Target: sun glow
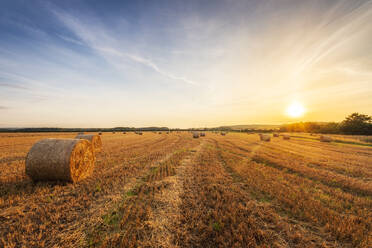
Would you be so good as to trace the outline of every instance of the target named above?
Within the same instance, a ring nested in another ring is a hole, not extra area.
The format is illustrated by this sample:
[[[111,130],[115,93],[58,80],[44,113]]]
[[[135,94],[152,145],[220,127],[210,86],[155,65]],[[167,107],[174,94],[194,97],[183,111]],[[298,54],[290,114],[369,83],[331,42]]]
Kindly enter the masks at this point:
[[[301,103],[297,102],[293,102],[292,104],[288,106],[286,111],[287,115],[293,118],[295,118],[303,116],[305,112],[305,108],[304,107]]]

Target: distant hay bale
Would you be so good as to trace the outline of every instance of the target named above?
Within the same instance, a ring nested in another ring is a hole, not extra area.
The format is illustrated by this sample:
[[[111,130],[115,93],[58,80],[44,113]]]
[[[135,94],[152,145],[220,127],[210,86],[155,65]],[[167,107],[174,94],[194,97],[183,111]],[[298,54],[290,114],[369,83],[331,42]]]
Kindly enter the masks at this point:
[[[273,133],[273,137],[279,137],[279,134],[277,133]]]
[[[225,136],[227,134],[224,132],[219,133],[223,136]]]
[[[271,140],[271,135],[269,134],[259,134],[261,142],[262,141],[267,141],[267,142]]]
[[[142,135],[143,133],[142,132],[138,132],[138,135]]]
[[[112,132],[112,134],[115,134],[115,132]]]
[[[83,135],[78,135],[74,138],[77,139],[85,139],[91,142],[93,149],[94,152],[100,152],[102,149],[102,142],[100,137],[96,135],[90,134],[87,134]]]
[[[321,135],[320,137],[320,141],[323,142],[331,142],[332,141],[332,137],[330,136],[325,135]]]
[[[205,137],[205,133],[203,132],[201,132],[200,135],[200,137]]]
[[[158,132],[158,134],[162,134],[162,132]]]
[[[123,134],[126,134],[126,132],[123,132]]]
[[[194,132],[193,134],[193,138],[199,138],[199,133],[198,132]]]
[[[283,134],[283,139],[285,140],[289,140],[290,139],[290,135],[288,134]]]
[[[99,132],[98,135],[102,135],[102,132]]]
[[[83,139],[43,139],[34,144],[27,154],[26,161],[26,174],[35,181],[42,180],[57,180],[73,182],[79,181],[91,175],[94,167],[95,158],[91,143],[87,140]]]
[[[81,135],[85,133],[83,132],[78,132],[77,136],[78,135]]]
[[[166,132],[166,134],[169,134],[169,132]]]

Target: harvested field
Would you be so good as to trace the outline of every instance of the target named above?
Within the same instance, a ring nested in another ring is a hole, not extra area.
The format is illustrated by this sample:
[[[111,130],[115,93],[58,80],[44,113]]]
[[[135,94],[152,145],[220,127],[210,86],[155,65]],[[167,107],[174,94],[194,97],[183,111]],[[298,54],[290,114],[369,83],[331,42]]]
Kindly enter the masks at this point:
[[[269,142],[261,141],[259,135],[247,135],[243,133],[230,133],[226,136],[210,132],[202,139],[194,139],[193,134],[186,132],[172,132],[167,135],[149,132],[141,136],[129,131],[125,136],[108,133],[102,135],[102,151],[96,155],[96,164],[92,176],[76,183],[56,182],[33,182],[25,173],[25,156],[35,142],[47,138],[74,138],[77,133],[48,133],[18,134],[6,133],[0,134],[0,247],[372,247],[372,146],[335,142],[320,142],[318,137],[303,134],[291,135],[291,139],[274,138]]]

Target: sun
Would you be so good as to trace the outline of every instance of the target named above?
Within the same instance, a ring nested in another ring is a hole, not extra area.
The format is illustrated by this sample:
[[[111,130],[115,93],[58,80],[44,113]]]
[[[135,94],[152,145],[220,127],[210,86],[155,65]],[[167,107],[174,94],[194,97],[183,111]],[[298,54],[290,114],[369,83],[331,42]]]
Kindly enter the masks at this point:
[[[297,102],[292,102],[291,105],[288,106],[286,111],[287,115],[293,118],[297,118],[303,116],[305,112],[305,108],[304,107],[301,103]]]

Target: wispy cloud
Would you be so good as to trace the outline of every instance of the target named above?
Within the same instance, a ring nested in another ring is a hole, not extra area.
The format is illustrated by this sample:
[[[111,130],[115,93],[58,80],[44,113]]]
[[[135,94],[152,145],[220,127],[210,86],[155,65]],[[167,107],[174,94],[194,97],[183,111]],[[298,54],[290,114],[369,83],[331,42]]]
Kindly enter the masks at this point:
[[[0,104],[0,110],[3,110],[10,109],[10,108],[6,106],[1,106]]]
[[[116,47],[122,42],[120,36],[116,36],[107,32],[105,27],[99,22],[87,25],[79,21],[77,18],[59,10],[53,9],[51,10],[59,19],[63,23],[83,41],[84,43],[71,38],[59,35],[59,37],[65,40],[76,44],[88,46],[102,55],[106,59],[118,67],[123,66],[116,61],[109,58],[113,55],[119,57],[125,57],[134,62],[144,65],[163,76],[169,79],[193,85],[198,85],[195,81],[191,80],[186,77],[177,75],[173,73],[163,69],[152,60],[140,55],[131,53],[122,47],[118,48]]]
[[[4,87],[18,89],[31,90],[33,87],[34,89],[41,88],[50,88],[47,83],[44,83],[29,77],[12,72],[13,73],[2,71],[0,69],[0,87]]]
[[[76,44],[77,45],[84,46],[87,45],[82,42],[78,40],[74,39],[70,37],[65,36],[60,34],[57,34],[57,36],[66,41],[72,43]]]
[[[197,83],[184,77],[180,77],[173,74],[165,71],[159,68],[160,67],[150,60],[145,58],[143,58],[137,55],[127,54],[122,54],[124,55],[136,62],[140,63],[147,66],[151,68],[162,75],[171,79],[183,81],[183,82],[194,85],[197,85]]]
[[[162,75],[170,79],[182,81],[188,84],[195,85],[197,85],[197,83],[184,77],[180,77],[173,74],[165,71],[159,68],[159,66],[154,63],[154,62],[150,60],[137,55],[127,53],[111,48],[97,47],[93,47],[97,50],[101,52],[106,53],[106,55],[112,55],[116,56],[129,58],[131,60],[137,63],[139,63],[148,67],[152,69]]]
[[[315,31],[322,32],[328,32],[327,37],[324,37],[320,40],[314,40],[312,45],[309,48],[310,51],[300,64],[299,69],[294,73],[297,75],[320,62],[334,52],[338,51],[344,46],[354,39],[359,38],[362,32],[365,31],[365,24],[372,20],[372,1],[368,1],[355,8],[346,15],[340,16],[335,16],[336,11],[342,9],[349,1],[339,1],[334,8],[327,12],[329,14],[324,17],[319,25],[315,29]],[[336,25],[333,21],[336,17],[338,20]],[[318,38],[318,35],[315,35],[310,38]]]
[[[5,83],[1,82],[1,78],[0,80],[0,89],[1,87],[8,88],[19,89],[26,90],[24,89],[29,89],[29,88],[19,84],[11,83]]]

